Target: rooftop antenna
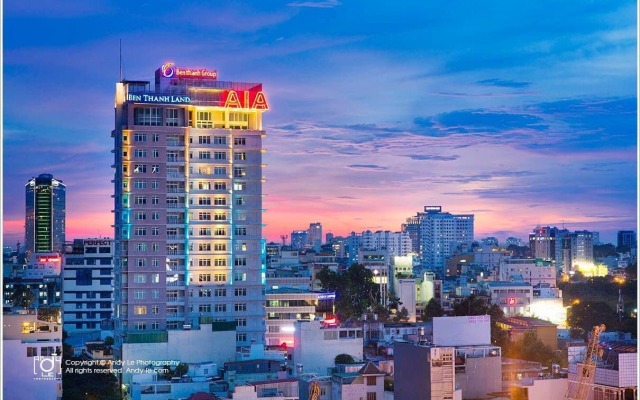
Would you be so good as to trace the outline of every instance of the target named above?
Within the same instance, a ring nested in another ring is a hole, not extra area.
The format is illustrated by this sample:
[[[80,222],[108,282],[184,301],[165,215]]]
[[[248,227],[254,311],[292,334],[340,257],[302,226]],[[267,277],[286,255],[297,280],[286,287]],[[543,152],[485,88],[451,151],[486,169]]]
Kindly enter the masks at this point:
[[[122,43],[122,39],[120,39],[119,42],[119,79],[121,83],[122,81]]]

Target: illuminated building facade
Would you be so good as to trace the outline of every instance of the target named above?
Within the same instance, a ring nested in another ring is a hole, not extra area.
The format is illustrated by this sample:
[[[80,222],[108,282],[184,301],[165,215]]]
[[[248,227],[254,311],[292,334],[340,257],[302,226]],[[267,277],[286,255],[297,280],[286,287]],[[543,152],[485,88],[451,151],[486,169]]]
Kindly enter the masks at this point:
[[[536,227],[529,236],[529,240],[532,257],[547,260],[556,260],[556,247],[558,232],[558,228],[546,226],[547,227]]]
[[[25,220],[26,236],[25,240],[27,253],[39,253],[62,252],[65,239],[66,187],[60,180],[54,179],[52,174],[42,174],[29,180],[25,186],[26,196],[26,215]]]
[[[563,271],[566,272],[574,271],[582,267],[589,265],[593,265],[594,260],[593,253],[593,236],[591,232],[587,231],[577,231],[564,235],[562,238],[562,248],[564,268]]]
[[[119,337],[170,330],[197,329],[202,322],[233,321],[237,327],[236,337],[238,346],[264,342],[265,252],[262,237],[262,139],[265,135],[262,126],[262,113],[269,109],[262,84],[219,81],[215,70],[179,68],[172,64],[165,64],[155,72],[155,86],[148,81],[121,81],[116,84],[114,144],[115,162],[114,194],[115,239],[114,264],[116,288],[114,318]]]

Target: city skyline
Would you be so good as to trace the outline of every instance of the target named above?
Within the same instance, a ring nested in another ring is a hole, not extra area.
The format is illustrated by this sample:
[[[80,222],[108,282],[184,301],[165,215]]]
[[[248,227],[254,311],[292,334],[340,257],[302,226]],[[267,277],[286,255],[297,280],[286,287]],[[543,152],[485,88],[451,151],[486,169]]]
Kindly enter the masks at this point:
[[[113,235],[112,163],[113,83],[119,76],[119,43],[122,38],[123,78],[152,80],[151,72],[165,62],[217,70],[221,80],[263,82],[271,108],[264,121],[265,137],[264,235],[271,241],[318,220],[325,231],[340,235],[367,230],[399,230],[401,223],[427,205],[441,205],[447,212],[476,214],[475,236],[520,237],[524,239],[536,224],[599,231],[603,242],[615,242],[615,231],[637,228],[636,51],[636,3],[615,4],[493,3],[476,10],[472,2],[441,5],[408,2],[393,8],[328,0],[276,2],[265,4],[238,3],[215,9],[208,3],[118,5],[107,2],[44,2],[4,4],[4,12],[3,241],[9,247],[24,241],[24,181],[42,173],[52,174],[67,184],[67,239]]]

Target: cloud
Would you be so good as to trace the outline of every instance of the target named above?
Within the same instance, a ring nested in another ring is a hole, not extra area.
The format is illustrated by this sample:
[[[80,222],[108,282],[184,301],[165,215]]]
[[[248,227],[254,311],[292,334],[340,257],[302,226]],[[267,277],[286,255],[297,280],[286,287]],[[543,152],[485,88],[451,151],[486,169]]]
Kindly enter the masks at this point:
[[[298,7],[319,8],[333,8],[338,6],[342,4],[339,0],[326,0],[324,1],[308,1],[292,2],[287,4],[288,6],[293,7]]]
[[[390,168],[371,164],[353,164],[351,165],[347,165],[347,169],[348,168],[356,170],[376,170],[380,171],[384,170],[388,170]]]
[[[509,88],[526,88],[532,85],[530,82],[523,82],[510,80],[506,80],[494,78],[492,79],[487,79],[476,82],[480,85],[489,86],[495,86]]]
[[[459,157],[458,155],[446,156],[431,155],[415,154],[410,154],[410,155],[405,156],[410,158],[413,160],[419,160],[440,161],[453,161],[458,159]]]

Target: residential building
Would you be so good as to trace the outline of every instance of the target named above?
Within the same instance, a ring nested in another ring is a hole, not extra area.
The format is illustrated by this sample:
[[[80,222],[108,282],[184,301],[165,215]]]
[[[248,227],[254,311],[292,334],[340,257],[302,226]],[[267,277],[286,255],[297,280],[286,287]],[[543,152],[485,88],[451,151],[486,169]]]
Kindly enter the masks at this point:
[[[537,226],[529,236],[530,251],[533,258],[539,258],[545,260],[556,260],[556,238],[559,228],[547,226],[543,227]]]
[[[319,222],[313,222],[315,223],[310,223],[308,231],[308,243],[311,247],[316,253],[320,252],[320,249],[322,245],[323,240],[322,231],[322,224]]]
[[[349,354],[356,360],[361,360],[363,356],[363,327],[328,326],[318,321],[306,321],[302,320],[294,322],[294,342],[293,363],[297,375],[314,372],[322,374],[326,373],[327,369],[334,366],[335,357],[340,354]]]
[[[280,287],[273,289],[267,289],[266,294],[266,313],[267,317],[266,322],[266,344],[271,346],[284,344],[288,347],[292,347],[294,343],[294,323],[298,320],[308,320],[334,318],[334,311],[335,293],[331,292],[314,292],[307,290],[290,287]]]
[[[594,262],[593,251],[593,236],[591,232],[587,231],[576,231],[565,235],[562,239],[563,261],[563,272],[568,273],[577,271],[585,268],[590,269]]]
[[[487,282],[483,285],[489,297],[490,304],[494,304],[499,306],[505,314],[505,316],[529,315],[530,311],[530,307],[533,297],[533,286],[524,282]]]
[[[558,350],[557,325],[542,319],[529,317],[517,316],[510,317],[505,317],[495,323],[501,329],[507,331],[509,340],[513,342],[523,340],[526,333],[530,332],[534,333],[541,342],[553,350]]]
[[[619,248],[626,247],[630,249],[635,249],[637,246],[636,235],[635,231],[627,230],[622,230],[617,232],[617,247]]]
[[[304,230],[291,231],[291,245],[292,249],[296,250],[300,250],[305,248],[308,243],[309,239],[308,231]]]
[[[237,326],[236,347],[264,342],[264,320],[265,248],[262,238],[262,139],[265,135],[262,125],[262,115],[269,107],[261,84],[218,81],[216,71],[199,68],[182,68],[168,62],[155,72],[155,82],[124,80],[116,84],[114,144],[115,226],[114,254],[116,347],[133,334],[166,335],[169,330],[189,335],[201,320],[230,321]]]
[[[499,281],[508,282],[524,282],[531,285],[546,284],[551,287],[556,287],[556,268],[552,262],[539,259],[523,259],[505,258],[500,261],[498,277]]]
[[[76,239],[71,247],[63,255],[63,266],[62,279],[63,283],[62,308],[62,317],[64,329],[70,333],[100,330],[102,322],[110,321],[113,313],[113,298],[114,294],[113,281],[114,277],[113,266],[114,240],[107,238],[96,238],[92,239]]]
[[[394,345],[394,368],[402,373],[394,374],[394,397],[400,399],[429,400],[454,399],[456,390],[455,373],[455,347],[437,347],[430,345],[419,345],[405,341],[396,341]]]
[[[421,252],[422,266],[439,274],[444,274],[446,259],[452,255],[460,248],[462,250],[466,249],[471,251],[471,246],[474,239],[474,214],[463,214],[455,215],[448,212],[442,212],[442,207],[438,206],[424,206],[425,215],[421,219],[420,229],[421,239]]]
[[[25,398],[44,399],[60,399],[62,395],[62,328],[59,323],[40,321],[35,314],[3,314],[3,358],[4,362],[3,375],[3,399],[21,399]]]
[[[25,227],[26,235],[25,242],[27,254],[38,253],[62,252],[65,240],[66,206],[66,187],[60,180],[56,179],[50,174],[42,174],[29,180],[25,186],[26,198],[26,208]]]

